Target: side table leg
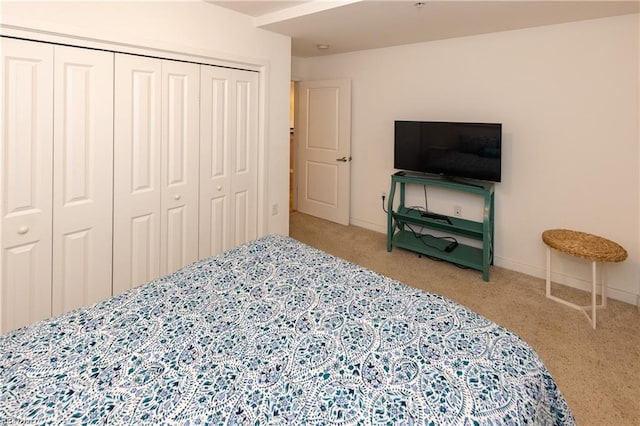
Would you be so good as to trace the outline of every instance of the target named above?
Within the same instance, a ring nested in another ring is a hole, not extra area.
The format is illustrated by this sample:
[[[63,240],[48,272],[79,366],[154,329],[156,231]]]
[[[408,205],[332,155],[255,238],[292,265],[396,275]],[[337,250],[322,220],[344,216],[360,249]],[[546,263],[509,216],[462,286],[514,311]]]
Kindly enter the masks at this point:
[[[550,299],[551,293],[551,249],[548,245],[547,247],[546,260],[546,297]]]
[[[600,271],[602,285],[601,294],[601,304],[603,308],[606,308],[607,304],[607,290],[606,277],[606,273],[608,268],[605,268],[604,262],[601,266]]]
[[[596,266],[596,261],[593,261],[592,264],[592,319],[591,317],[592,322],[592,326],[595,330],[596,326],[596,302],[597,296],[596,291],[597,287],[596,282],[597,275]]]

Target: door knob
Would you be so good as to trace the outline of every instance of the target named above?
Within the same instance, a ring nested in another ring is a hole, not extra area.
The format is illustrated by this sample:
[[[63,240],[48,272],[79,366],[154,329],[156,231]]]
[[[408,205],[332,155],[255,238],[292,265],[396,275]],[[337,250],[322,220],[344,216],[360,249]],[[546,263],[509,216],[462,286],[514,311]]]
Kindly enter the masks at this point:
[[[174,196],[174,200],[178,201],[179,199],[180,201],[181,196],[179,194],[175,194]]]
[[[25,226],[22,226],[18,228],[18,234],[22,235],[26,234],[29,230],[29,227]]]
[[[220,191],[222,190],[222,186],[217,186],[217,190]]]
[[[336,159],[336,161],[341,162],[348,162],[352,160],[352,157],[348,157],[344,156],[341,158]]]

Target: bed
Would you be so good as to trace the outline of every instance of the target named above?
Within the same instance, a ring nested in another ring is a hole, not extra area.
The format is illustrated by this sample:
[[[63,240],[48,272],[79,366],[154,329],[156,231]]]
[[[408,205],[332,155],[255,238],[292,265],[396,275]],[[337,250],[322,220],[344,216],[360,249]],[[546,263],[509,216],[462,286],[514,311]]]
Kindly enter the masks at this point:
[[[353,425],[523,425],[572,425],[575,421],[557,385],[533,349],[514,334],[449,299],[419,290],[286,237],[270,235],[201,261],[108,300],[0,336],[0,424],[169,424],[262,425],[266,424]]]

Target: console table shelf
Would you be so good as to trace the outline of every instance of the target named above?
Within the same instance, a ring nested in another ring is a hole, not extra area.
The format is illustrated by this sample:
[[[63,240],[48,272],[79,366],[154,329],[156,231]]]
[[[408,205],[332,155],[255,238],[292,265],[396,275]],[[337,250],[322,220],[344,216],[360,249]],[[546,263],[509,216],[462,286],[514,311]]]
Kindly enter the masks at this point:
[[[451,232],[472,238],[481,240],[483,235],[482,223],[463,219],[455,217],[448,217],[450,223],[421,216],[421,212],[414,209],[404,207],[393,213],[395,221],[409,223],[422,226],[427,222],[429,228],[435,229],[447,232]]]
[[[493,264],[494,218],[494,185],[490,183],[466,182],[457,182],[433,178],[428,178],[421,175],[392,174],[388,205],[387,251],[391,251],[394,246],[406,249],[429,256],[435,257],[461,265],[482,271],[484,280],[489,281],[489,266]],[[422,216],[422,211],[405,207],[405,184],[412,184],[439,187],[483,196],[484,204],[483,221],[479,222],[463,219],[458,217],[444,216],[440,220]],[[452,240],[425,235],[415,235],[413,231],[409,229],[411,225],[432,229],[448,234],[452,234],[482,241],[482,248],[474,247],[460,243],[451,251],[445,250]],[[394,203],[395,193],[398,184],[400,188],[399,204],[394,211]]]

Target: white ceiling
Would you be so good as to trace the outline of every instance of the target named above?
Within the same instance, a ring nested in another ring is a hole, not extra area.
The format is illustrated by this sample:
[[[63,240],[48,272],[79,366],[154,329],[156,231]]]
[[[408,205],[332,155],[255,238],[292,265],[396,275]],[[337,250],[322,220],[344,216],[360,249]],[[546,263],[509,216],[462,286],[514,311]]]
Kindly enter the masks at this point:
[[[425,0],[422,7],[416,7],[416,1],[397,0],[393,1],[362,0],[338,1],[325,0],[305,1],[224,1],[204,0],[211,3],[251,16],[256,27],[290,36],[292,40],[292,55],[300,57],[316,56],[428,41],[568,22],[627,14],[640,12],[640,1],[635,0],[619,1],[612,0],[600,1],[551,0],[543,1],[516,0],[502,1]],[[331,47],[326,50],[318,50],[317,44],[326,44]]]

